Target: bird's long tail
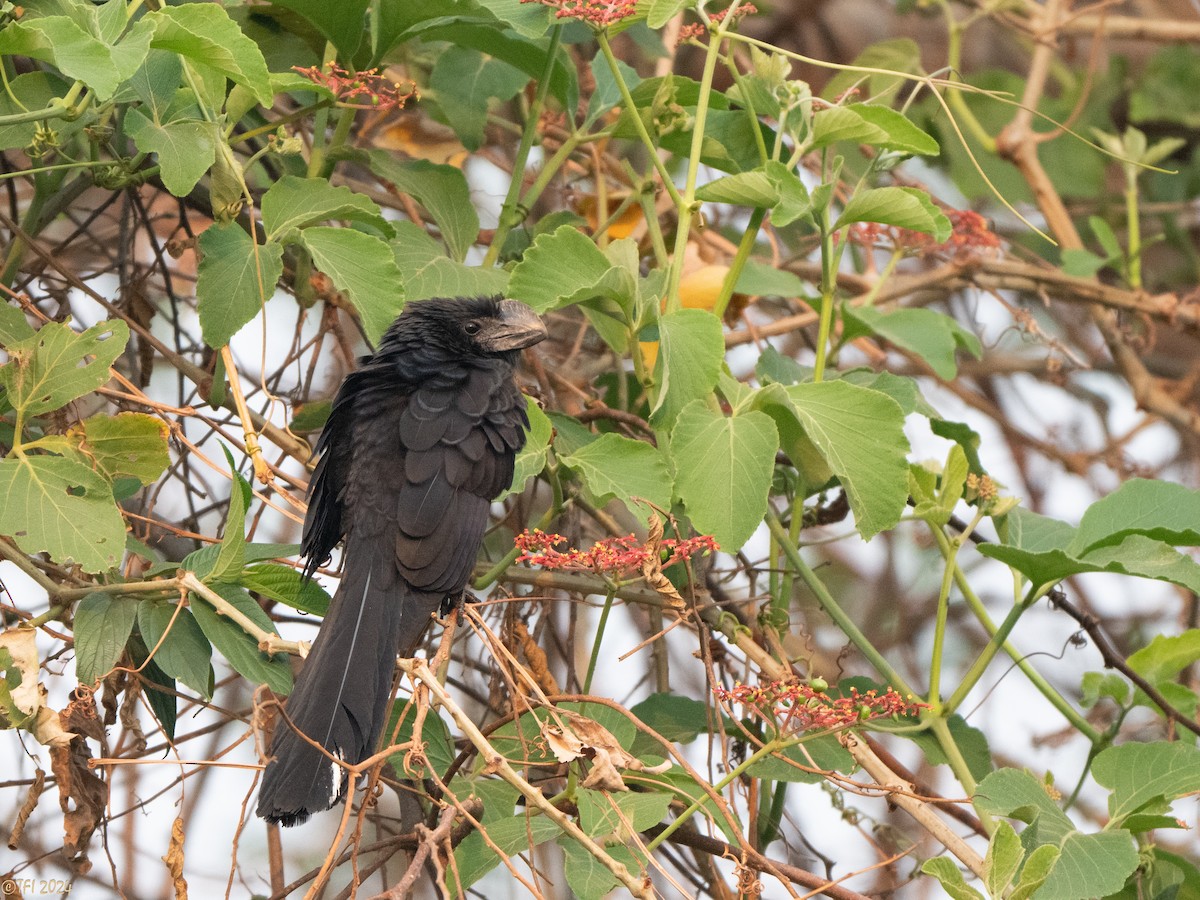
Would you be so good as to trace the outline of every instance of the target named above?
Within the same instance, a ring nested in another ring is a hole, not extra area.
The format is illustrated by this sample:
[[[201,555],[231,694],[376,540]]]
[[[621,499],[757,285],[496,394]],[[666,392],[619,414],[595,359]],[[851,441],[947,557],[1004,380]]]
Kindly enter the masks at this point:
[[[358,559],[348,557],[344,577],[284,709],[295,730],[282,718],[278,719],[259,795],[257,814],[266,820],[288,826],[304,822],[310,814],[330,808],[342,798],[346,787],[345,770],[295,733],[301,731],[336,758],[353,765],[372,755],[383,727],[397,651],[408,656],[417,645],[441,597],[414,591],[398,574],[394,560],[369,548]]]

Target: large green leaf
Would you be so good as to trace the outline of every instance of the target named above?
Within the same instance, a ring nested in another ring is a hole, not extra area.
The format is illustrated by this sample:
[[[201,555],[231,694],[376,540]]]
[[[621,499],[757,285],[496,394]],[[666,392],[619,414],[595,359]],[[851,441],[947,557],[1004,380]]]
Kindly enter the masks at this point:
[[[932,201],[927,193],[918,189],[891,186],[862,191],[854,195],[845,206],[834,227],[839,229],[856,222],[869,222],[890,225],[930,235],[938,242],[948,240],[952,230],[950,221]]]
[[[1092,898],[1109,896],[1119,890],[1138,865],[1140,859],[1130,832],[1118,830],[1096,834],[1071,833],[1060,845],[1061,854],[1043,884],[1032,896],[1037,900],[1088,900]]]
[[[438,55],[430,75],[430,85],[433,95],[448,123],[468,150],[477,150],[483,143],[489,103],[493,100],[502,102],[510,100],[529,82],[530,76],[502,60],[488,56],[470,47],[452,46]]]
[[[682,410],[672,431],[671,453],[676,469],[676,490],[697,530],[714,536],[720,546],[731,553],[739,550],[763,521],[779,439],[774,422],[763,412],[753,411],[730,417],[713,410],[702,400],[695,400]]]
[[[724,357],[724,340],[720,321],[712,313],[698,309],[681,309],[661,317],[658,324],[660,346],[654,373],[659,395],[650,416],[656,426],[670,427],[685,406],[695,400],[707,397],[716,385]]]
[[[286,654],[269,655],[259,650],[257,641],[229,618],[219,614],[204,599],[192,597],[191,608],[196,620],[204,634],[215,648],[220,651],[236,671],[256,684],[266,684],[277,694],[285,695],[291,692],[292,684],[291,668]],[[211,587],[228,602],[266,631],[276,633],[273,623],[242,587],[230,584],[215,584]]]
[[[485,842],[478,831],[473,831],[454,849],[455,865],[447,868],[447,884],[452,897],[457,891],[465,890],[502,862],[496,850],[508,856],[524,852],[559,835],[562,831],[554,822],[543,816],[532,816],[520,815],[497,820],[485,824],[489,840]]]
[[[314,262],[350,300],[359,314],[365,334],[373,342],[377,342],[399,313],[404,303],[403,280],[390,248],[382,239],[349,229],[320,226],[312,226],[301,231],[301,240],[312,256]]]
[[[137,619],[143,641],[155,662],[161,670],[194,690],[206,699],[210,699],[214,688],[214,676],[211,664],[211,645],[188,608],[174,603],[157,600],[147,600],[137,605]]]
[[[926,361],[940,378],[949,381],[957,376],[955,355],[958,349],[965,350],[978,359],[982,354],[982,346],[978,338],[950,317],[932,310],[923,308],[901,309],[883,312],[871,307],[846,308],[844,315],[847,322],[858,322],[866,331],[874,333],[900,347],[916,354]],[[854,336],[848,333],[847,340]]]
[[[1160,741],[1151,743],[1130,743],[1108,748],[1095,757],[1092,773],[1098,783],[1112,791],[1109,801],[1109,813],[1112,825],[1122,825],[1127,818],[1151,804],[1164,804],[1200,789],[1200,748],[1185,743]]]
[[[124,650],[136,618],[137,604],[134,600],[96,591],[84,597],[76,608],[74,620],[74,642],[77,679],[83,684],[90,685],[102,678],[115,666]]]
[[[55,456],[27,455],[0,460],[0,533],[13,537],[20,548],[29,554],[47,552],[57,563],[76,561],[86,572],[102,572],[114,567],[120,562],[125,543],[125,526],[108,481],[87,466],[74,460]]]
[[[1088,508],[1081,519],[1077,534],[1071,546],[1071,551],[1086,551],[1104,545],[1118,544],[1129,534],[1139,534],[1173,545],[1200,546],[1200,492],[1172,482],[1144,479],[1131,479]]]
[[[163,183],[171,193],[178,197],[186,197],[215,162],[217,136],[212,124],[198,119],[182,119],[160,124],[147,117],[135,106],[127,110],[125,122],[128,133],[142,152],[156,154]]]
[[[204,341],[215,350],[224,347],[241,328],[256,317],[275,292],[275,286],[282,273],[282,246],[274,241],[257,246],[252,237],[235,222],[214,224],[204,231],[197,240],[200,253],[196,291],[199,318]]]
[[[146,486],[159,478],[169,463],[168,445],[169,427],[162,418],[142,413],[125,412],[115,416],[98,413],[86,419],[71,429],[70,435],[78,437],[81,441],[79,448],[85,456],[110,482],[122,476],[136,478]]]
[[[330,220],[351,220],[369,225],[390,237],[392,230],[375,202],[345,186],[336,186],[324,179],[284,175],[267,190],[261,201],[261,213],[268,240],[288,241],[292,230]]]
[[[414,270],[405,269],[400,261],[400,255],[396,254],[404,279],[405,298],[409,301],[413,301],[436,297],[499,295],[507,294],[509,275],[502,269],[469,266],[441,255],[430,260]]]
[[[0,370],[0,384],[7,390],[9,403],[27,417],[36,416],[59,409],[68,403],[104,385],[110,379],[109,368],[125,348],[129,334],[127,325],[118,319],[99,323],[78,334],[65,323],[49,322],[34,334],[5,346],[10,359]]]
[[[602,280],[613,265],[591,240],[572,225],[563,225],[551,233],[539,235],[512,272],[509,283],[509,289],[512,296],[521,300],[541,314],[580,292],[593,288]]]
[[[302,612],[324,617],[327,613],[330,600],[328,593],[313,579],[305,579],[297,569],[290,566],[276,563],[266,563],[247,567],[242,571],[240,580],[243,587],[285,604]]]
[[[786,388],[793,412],[804,433],[821,454],[846,491],[861,535],[866,539],[895,525],[899,520],[908,499],[907,474],[908,440],[903,431],[904,413],[894,399],[881,392],[837,380],[796,385]]]
[[[382,179],[394,185],[395,189],[408,195],[426,209],[440,230],[451,256],[460,262],[479,236],[479,220],[464,173],[453,166],[436,164],[423,160],[397,160],[390,151],[374,150],[365,154],[368,166]]]
[[[0,54],[7,56],[23,56],[52,63],[65,75],[82,82],[92,89],[99,100],[105,101],[112,97],[122,79],[122,73],[115,62],[108,46],[67,16],[46,16],[25,21],[9,21],[0,31]]]
[[[663,509],[669,509],[671,501],[671,480],[669,470],[661,452],[650,444],[611,433],[607,433],[570,454],[560,456],[559,461],[579,474],[597,504],[602,506],[614,497],[622,501],[632,513],[644,522],[655,514],[652,510],[632,502],[632,497],[640,497],[650,501]]]
[[[274,100],[268,70],[260,49],[239,27],[219,4],[193,3],[180,6],[167,6],[147,13],[145,19],[154,23],[155,33],[150,46],[176,53],[196,63],[216,70],[230,80],[249,89],[261,104],[269,107]]]
[[[367,32],[365,15],[370,0],[339,0],[333,3],[326,0],[272,0],[272,5],[290,9],[301,15],[338,49],[340,59],[353,59],[363,37]]]

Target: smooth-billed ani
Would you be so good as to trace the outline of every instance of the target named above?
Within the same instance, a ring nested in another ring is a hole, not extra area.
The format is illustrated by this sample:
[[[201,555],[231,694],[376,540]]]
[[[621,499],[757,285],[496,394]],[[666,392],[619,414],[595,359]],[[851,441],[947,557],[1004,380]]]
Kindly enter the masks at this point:
[[[530,308],[516,301],[489,297],[427,300],[409,303],[370,356],[342,383],[316,449],[321,455],[312,478],[302,546],[309,578],[344,536],[344,569],[341,582],[285,708],[292,725],[342,761],[354,765],[373,753],[382,728],[396,654],[411,655],[439,605],[458,602],[467,585],[488,519],[490,502],[509,486],[528,425],[524,398],[512,379],[519,351],[545,338],[545,327]],[[344,770],[305,741],[281,718],[275,730],[256,813],[269,821],[293,826],[339,802],[347,788]]]

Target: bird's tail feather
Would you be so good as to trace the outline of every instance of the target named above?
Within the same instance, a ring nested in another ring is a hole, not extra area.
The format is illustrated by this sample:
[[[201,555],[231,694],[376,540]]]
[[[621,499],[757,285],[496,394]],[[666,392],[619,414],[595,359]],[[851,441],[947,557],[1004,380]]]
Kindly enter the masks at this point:
[[[380,734],[391,686],[396,653],[409,654],[415,648],[441,598],[436,595],[415,592],[399,577],[393,559],[347,559],[346,573],[284,709],[293,726],[342,761],[353,765],[373,754]],[[304,822],[311,813],[331,808],[342,798],[346,787],[345,770],[303,739],[281,718],[277,723],[259,795],[258,816],[287,826]]]

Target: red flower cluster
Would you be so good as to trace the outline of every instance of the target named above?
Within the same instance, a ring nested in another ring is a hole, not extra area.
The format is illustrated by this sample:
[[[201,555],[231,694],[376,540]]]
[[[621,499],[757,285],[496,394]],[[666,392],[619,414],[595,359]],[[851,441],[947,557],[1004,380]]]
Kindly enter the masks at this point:
[[[556,18],[574,18],[588,23],[598,28],[604,28],[635,14],[636,10],[637,0],[520,0],[521,3],[538,3],[556,9]]]
[[[376,68],[353,73],[334,63],[330,64],[327,73],[315,66],[305,68],[293,67],[294,71],[316,84],[325,86],[334,96],[336,102],[343,107],[379,110],[402,109],[408,100],[418,96],[415,83],[410,83],[406,88],[397,82],[388,81]]]
[[[873,223],[857,223],[851,227],[850,239],[863,246],[872,247],[886,243],[897,248],[914,251],[922,255],[948,251],[956,255],[965,255],[970,252],[996,250],[1001,247],[1001,240],[990,228],[986,219],[976,212],[969,210],[943,209],[952,226],[951,236],[944,242],[937,242],[929,235],[907,229]]]
[[[782,731],[790,734],[813,730],[831,730],[849,727],[869,720],[900,715],[914,715],[927,705],[904,698],[891,688],[881,693],[874,689],[861,693],[852,687],[849,696],[834,697],[805,683],[772,681],[754,686],[738,684],[732,689],[714,688],[713,694],[720,700],[740,704],[763,718],[777,720]]]
[[[515,561],[530,563],[548,569],[601,572],[616,575],[640,570],[655,552],[654,548],[643,544],[633,535],[599,541],[586,551],[570,548],[563,550],[555,549],[555,545],[566,544],[566,538],[557,534],[549,534],[536,529],[524,531],[515,538],[515,546],[523,552]],[[714,539],[706,535],[680,541],[669,539],[661,541],[662,567],[666,567],[686,559],[699,552],[712,552],[719,549]]]
[[[724,10],[712,13],[709,18],[713,25],[720,23],[731,11],[735,18],[750,14],[756,14],[759,10],[751,3],[744,3],[737,7],[732,6]],[[679,33],[678,40],[681,44],[688,40],[701,38],[708,33],[708,27],[703,23],[696,23],[683,26]]]

